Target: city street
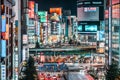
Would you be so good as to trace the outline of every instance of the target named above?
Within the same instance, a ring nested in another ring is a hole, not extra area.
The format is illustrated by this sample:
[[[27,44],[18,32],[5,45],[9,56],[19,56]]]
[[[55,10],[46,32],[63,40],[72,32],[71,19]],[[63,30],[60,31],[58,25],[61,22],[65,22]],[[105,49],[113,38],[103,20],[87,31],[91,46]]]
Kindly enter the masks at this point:
[[[94,80],[90,75],[88,78],[88,74],[81,74],[78,72],[71,72],[70,71],[68,80]]]
[[[111,80],[115,80],[115,78],[120,76],[120,71],[119,73],[120,67],[120,27],[120,0],[0,0],[0,80],[97,80],[102,79]]]

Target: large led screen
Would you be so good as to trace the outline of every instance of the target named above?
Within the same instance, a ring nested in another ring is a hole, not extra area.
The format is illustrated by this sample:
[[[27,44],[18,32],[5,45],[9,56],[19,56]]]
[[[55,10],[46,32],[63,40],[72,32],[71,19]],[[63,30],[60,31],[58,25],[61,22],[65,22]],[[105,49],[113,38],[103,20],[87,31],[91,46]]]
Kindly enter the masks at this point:
[[[77,13],[78,21],[99,21],[99,7],[79,7],[81,8],[77,8]]]
[[[92,32],[97,31],[97,25],[85,25],[85,31],[87,31],[88,33],[88,31]]]

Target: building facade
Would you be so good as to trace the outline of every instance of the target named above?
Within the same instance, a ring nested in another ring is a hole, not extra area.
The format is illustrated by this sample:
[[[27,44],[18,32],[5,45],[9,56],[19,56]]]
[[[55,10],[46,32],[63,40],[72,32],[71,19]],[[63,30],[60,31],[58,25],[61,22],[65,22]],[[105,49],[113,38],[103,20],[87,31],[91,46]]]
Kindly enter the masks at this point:
[[[11,80],[12,78],[13,72],[12,74],[13,66],[13,60],[12,62],[13,54],[13,45],[14,47],[13,42],[13,35],[14,37],[13,32],[13,21],[15,14],[12,8],[14,5],[15,7],[15,1],[13,0],[2,0],[0,1],[1,3],[1,20],[2,22],[1,29],[0,33],[1,31],[1,38],[0,42],[1,44],[0,46],[2,47],[0,51],[1,51],[1,56],[0,54],[1,60],[1,74],[2,72],[1,76],[1,80]]]
[[[106,36],[105,34],[106,40],[106,44],[105,42],[106,46],[106,53],[107,59],[106,57],[107,61],[106,59],[107,62],[105,63],[109,64],[110,61],[112,64],[112,60],[113,58],[117,63],[118,61],[119,66],[120,64],[120,27],[119,29],[120,23],[120,0],[111,0],[112,2],[113,3],[109,4],[107,4],[105,12],[105,17],[106,29],[105,27]],[[109,45],[112,45],[110,46],[111,48],[111,54],[109,53],[110,51],[109,49]],[[111,5],[111,10],[108,8],[110,8],[110,4]],[[109,34],[110,32],[108,31],[111,31],[111,34]],[[112,14],[111,15],[111,16],[108,15]],[[111,19],[111,24],[110,22]],[[111,40],[110,38],[111,36]],[[112,59],[110,59],[111,57]]]

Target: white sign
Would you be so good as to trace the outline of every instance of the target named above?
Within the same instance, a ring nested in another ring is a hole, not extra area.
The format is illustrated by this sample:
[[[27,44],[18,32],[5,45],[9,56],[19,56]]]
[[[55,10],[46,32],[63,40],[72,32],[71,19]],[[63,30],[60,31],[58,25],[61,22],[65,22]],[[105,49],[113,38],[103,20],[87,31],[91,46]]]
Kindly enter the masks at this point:
[[[27,48],[23,47],[23,59],[22,57],[23,61],[26,60],[26,50],[25,49]]]
[[[6,66],[5,65],[1,65],[1,79],[0,80],[6,80]]]
[[[23,44],[27,44],[28,42],[28,36],[24,34],[23,37]]]

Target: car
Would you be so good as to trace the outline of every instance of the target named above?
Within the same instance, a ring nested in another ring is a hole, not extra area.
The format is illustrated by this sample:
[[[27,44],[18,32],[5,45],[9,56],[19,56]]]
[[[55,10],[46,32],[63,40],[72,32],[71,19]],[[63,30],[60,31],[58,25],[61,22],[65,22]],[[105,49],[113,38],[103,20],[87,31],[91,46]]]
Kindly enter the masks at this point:
[[[42,74],[39,74],[39,80],[45,80],[45,76],[46,77],[44,73],[40,73]]]
[[[46,78],[44,79],[47,80],[52,80],[52,76],[51,78],[50,74],[47,74]]]
[[[79,74],[80,73],[82,75],[86,75],[87,73],[87,71],[85,70],[80,70]]]
[[[53,75],[52,80],[57,80],[57,79],[56,75]]]

